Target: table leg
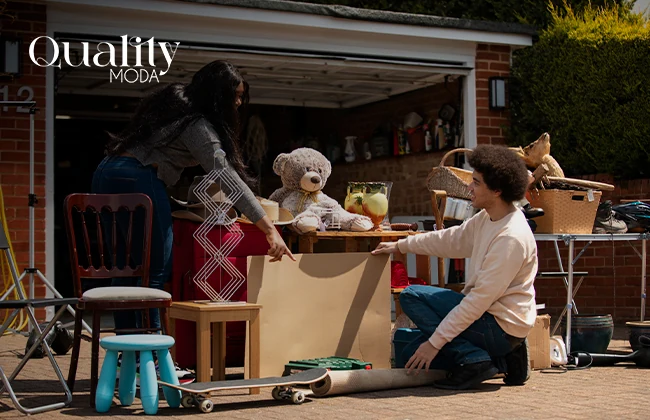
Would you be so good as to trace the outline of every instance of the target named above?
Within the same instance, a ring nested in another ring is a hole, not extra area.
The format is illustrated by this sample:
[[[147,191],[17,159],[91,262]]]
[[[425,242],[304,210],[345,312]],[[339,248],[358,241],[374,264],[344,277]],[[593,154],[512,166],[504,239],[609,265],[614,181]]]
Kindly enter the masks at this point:
[[[299,236],[298,239],[299,249],[299,253],[313,253],[313,246],[316,239],[312,237],[303,236]]]
[[[175,335],[176,327],[176,318],[174,318],[170,317],[169,322],[169,332],[170,336],[176,339]],[[175,345],[170,348],[170,354],[173,360],[176,360]]]
[[[416,254],[416,276],[421,279],[425,281],[425,283],[431,285],[431,274],[430,257],[427,255],[422,255]]]
[[[249,335],[248,339],[249,353],[249,361],[248,366],[250,378],[260,378],[260,372],[260,314],[260,310],[251,310],[251,315],[249,323]],[[249,394],[260,394],[260,388],[249,389]]]
[[[646,245],[647,239],[643,238],[642,241],[642,266],[641,270],[642,272],[641,277],[642,275],[641,306],[641,311],[640,320],[644,322],[646,307],[646,262],[647,250]]]
[[[226,322],[214,322],[211,324],[212,328],[212,381],[220,381],[225,380],[226,360]]]
[[[569,239],[568,249],[569,256],[568,259],[567,300],[566,304],[567,308],[566,315],[567,318],[566,323],[566,353],[570,355],[571,349],[571,326],[573,294],[573,273],[574,241]]]
[[[210,321],[207,316],[201,315],[196,322],[197,342],[196,352],[197,370],[197,382],[206,382],[210,381],[211,344],[210,341]]]

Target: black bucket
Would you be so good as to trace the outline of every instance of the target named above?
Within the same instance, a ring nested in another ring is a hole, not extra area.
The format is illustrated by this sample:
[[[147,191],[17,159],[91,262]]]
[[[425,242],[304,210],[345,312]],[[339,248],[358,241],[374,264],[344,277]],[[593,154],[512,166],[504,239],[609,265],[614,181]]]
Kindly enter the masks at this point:
[[[571,320],[571,352],[579,351],[602,354],[606,353],[613,334],[614,328],[613,320],[611,314],[605,315],[572,315]],[[563,328],[566,332],[566,321]]]

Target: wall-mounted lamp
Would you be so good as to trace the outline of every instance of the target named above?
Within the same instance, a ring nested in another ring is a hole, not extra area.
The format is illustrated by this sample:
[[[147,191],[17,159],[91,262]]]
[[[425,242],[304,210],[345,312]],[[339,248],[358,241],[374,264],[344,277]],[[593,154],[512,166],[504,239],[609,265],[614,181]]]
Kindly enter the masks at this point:
[[[10,79],[19,78],[22,74],[22,38],[16,38],[0,37],[0,77],[4,79]]]
[[[507,78],[501,77],[489,77],[489,106],[490,110],[499,111],[505,110],[509,107],[508,88],[508,82]]]

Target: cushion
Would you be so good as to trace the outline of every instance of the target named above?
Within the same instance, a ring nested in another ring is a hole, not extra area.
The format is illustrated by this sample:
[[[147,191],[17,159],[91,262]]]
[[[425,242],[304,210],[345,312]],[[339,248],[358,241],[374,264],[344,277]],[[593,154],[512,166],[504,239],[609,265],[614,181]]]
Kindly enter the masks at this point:
[[[166,291],[153,288],[120,286],[113,286],[109,287],[99,287],[91,289],[82,294],[83,299],[87,301],[96,300],[131,300],[154,299],[171,299],[171,295]]]

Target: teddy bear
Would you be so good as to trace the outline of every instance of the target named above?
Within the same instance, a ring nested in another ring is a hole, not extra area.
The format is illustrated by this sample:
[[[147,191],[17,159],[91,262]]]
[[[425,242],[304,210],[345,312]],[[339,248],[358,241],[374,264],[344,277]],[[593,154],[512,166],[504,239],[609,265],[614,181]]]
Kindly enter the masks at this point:
[[[290,211],[295,217],[291,227],[297,232],[301,234],[318,230],[322,227],[332,226],[333,222],[340,223],[341,230],[352,231],[370,231],[373,227],[373,223],[367,216],[359,215],[348,212],[335,200],[326,195],[322,191],[331,173],[331,165],[328,159],[315,149],[307,148],[298,148],[289,153],[283,153],[277,156],[273,164],[273,171],[281,177],[283,186],[272,193],[268,199],[278,202],[280,206]]]

